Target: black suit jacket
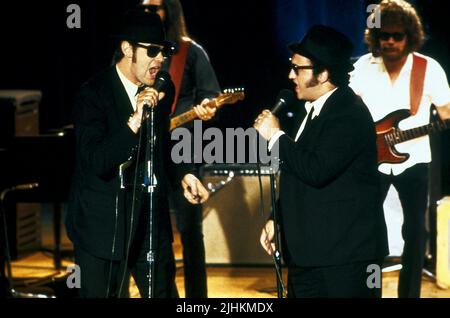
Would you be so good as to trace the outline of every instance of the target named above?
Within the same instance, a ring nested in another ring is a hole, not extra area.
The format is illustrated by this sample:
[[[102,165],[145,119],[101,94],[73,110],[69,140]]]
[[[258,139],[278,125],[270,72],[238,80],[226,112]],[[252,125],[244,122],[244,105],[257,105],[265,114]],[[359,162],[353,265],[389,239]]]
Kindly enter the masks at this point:
[[[125,243],[128,237],[128,233],[132,191],[131,187],[125,190],[120,190],[119,165],[128,160],[139,142],[139,134],[134,134],[127,124],[129,116],[134,112],[126,92],[115,68],[111,67],[93,78],[83,85],[75,102],[74,115],[76,138],[76,165],[70,198],[66,226],[69,237],[75,245],[98,257],[109,259],[122,259],[125,254]],[[173,101],[173,83],[166,89],[166,95],[155,108],[156,140],[156,162],[155,173],[158,183],[158,211],[164,230],[171,231],[167,205],[167,193],[169,187],[179,182],[171,173],[173,169],[170,154],[169,119],[170,107]],[[134,225],[139,222],[140,205],[142,196],[138,191],[135,220]],[[116,232],[114,254],[112,250],[114,232]],[[141,151],[145,154],[145,144]],[[127,173],[134,172],[130,168]]]
[[[379,183],[377,169],[377,157],[374,125],[370,113],[360,98],[356,96],[350,88],[343,87],[337,89],[326,101],[320,115],[311,122],[296,142],[287,135],[280,136],[278,143],[281,166],[280,189],[280,223],[282,227],[282,237],[284,246],[283,255],[288,264],[298,266],[321,266],[336,265],[359,261],[383,258],[388,254],[386,229],[379,190]]]

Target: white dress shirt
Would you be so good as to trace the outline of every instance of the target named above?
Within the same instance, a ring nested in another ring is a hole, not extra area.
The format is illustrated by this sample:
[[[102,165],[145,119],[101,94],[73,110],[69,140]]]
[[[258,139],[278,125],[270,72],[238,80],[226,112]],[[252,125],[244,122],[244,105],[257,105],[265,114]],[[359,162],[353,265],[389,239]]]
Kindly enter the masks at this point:
[[[392,83],[381,57],[374,57],[370,54],[365,54],[354,64],[355,69],[351,74],[351,80],[350,85],[356,94],[360,95],[370,111],[374,121],[379,121],[389,114],[400,109],[410,109],[410,80],[412,67],[413,55],[409,55],[397,79]],[[438,107],[450,103],[450,91],[445,72],[439,64],[433,58],[418,54],[427,60],[423,94],[417,114],[400,121],[399,128],[404,130],[429,124],[430,118],[429,113],[431,103]],[[399,152],[411,154],[409,159],[402,163],[396,164],[383,163],[379,167],[379,171],[386,174],[398,175],[408,168],[418,163],[427,163],[431,161],[431,153],[428,135],[395,145]]]
[[[311,110],[314,108],[311,120],[319,115],[327,99],[335,92],[337,88],[331,90],[323,95],[313,102],[307,102],[304,104],[307,113],[303,120],[297,133],[295,139],[297,141],[304,129],[306,124],[307,119]],[[269,152],[273,146],[276,142],[285,132],[280,130],[272,136],[269,142],[268,146]]]
[[[137,85],[132,82],[127,78],[125,76],[120,70],[116,64],[116,70],[121,81],[125,89],[130,100],[132,106],[135,111],[136,111],[136,104],[137,102],[136,93],[138,89],[138,85]]]

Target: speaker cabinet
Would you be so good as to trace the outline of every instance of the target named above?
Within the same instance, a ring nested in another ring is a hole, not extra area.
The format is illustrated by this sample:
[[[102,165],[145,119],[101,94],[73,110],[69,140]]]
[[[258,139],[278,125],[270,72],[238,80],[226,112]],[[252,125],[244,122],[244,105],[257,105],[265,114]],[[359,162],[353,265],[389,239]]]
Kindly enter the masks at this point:
[[[37,203],[18,203],[16,206],[16,210],[15,217],[10,227],[13,244],[10,244],[11,257],[15,259],[29,254],[41,248],[42,242],[41,205]]]
[[[436,267],[437,285],[440,287],[445,289],[450,288],[450,219],[450,195],[438,201],[437,216],[437,263]]]
[[[12,144],[14,137],[26,137],[39,135],[39,106],[42,95],[40,91],[36,90],[0,90],[0,148],[4,148],[8,149]],[[15,259],[41,248],[41,205],[36,203],[18,203],[16,204],[8,204],[7,214],[8,220],[7,222],[11,256]],[[6,184],[7,187],[16,186],[15,182],[17,182],[15,176],[10,176],[12,184]],[[1,166],[0,173],[7,175],[9,166]],[[29,160],[29,164],[33,165],[33,158],[23,158]],[[17,162],[12,162],[8,164],[14,165]]]
[[[39,133],[39,105],[42,95],[40,91],[34,90],[0,90],[0,146],[3,146],[9,143],[14,136],[37,136]]]
[[[203,205],[203,227],[206,257],[207,264],[257,265],[272,264],[272,258],[266,254],[259,242],[261,231],[270,213],[271,206],[270,185],[270,179],[268,175],[261,176],[263,192],[263,200],[264,214],[261,215],[259,182],[257,176],[236,176],[222,188],[212,195],[208,201]],[[202,179],[204,184],[217,184],[226,179],[226,177],[216,176],[207,176]]]

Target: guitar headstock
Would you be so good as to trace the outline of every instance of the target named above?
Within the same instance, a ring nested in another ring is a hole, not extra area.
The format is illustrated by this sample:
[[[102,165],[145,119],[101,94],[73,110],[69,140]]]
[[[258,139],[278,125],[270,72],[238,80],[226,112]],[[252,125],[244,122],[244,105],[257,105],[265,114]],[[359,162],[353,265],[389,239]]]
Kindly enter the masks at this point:
[[[217,107],[222,105],[225,104],[233,104],[244,99],[245,97],[244,88],[235,88],[231,89],[226,89],[215,98]]]

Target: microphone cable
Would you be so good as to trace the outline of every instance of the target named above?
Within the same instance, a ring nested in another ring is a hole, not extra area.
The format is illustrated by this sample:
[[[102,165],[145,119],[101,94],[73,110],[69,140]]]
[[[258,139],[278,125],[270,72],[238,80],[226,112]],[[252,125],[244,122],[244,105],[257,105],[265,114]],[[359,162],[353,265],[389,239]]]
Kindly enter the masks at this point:
[[[112,242],[111,255],[109,270],[108,277],[106,293],[105,297],[109,299],[110,288],[112,276],[112,270],[113,258],[115,251],[115,247],[117,235],[118,217],[119,191],[121,190],[118,190],[116,194],[115,207],[115,222],[113,238]]]
[[[144,111],[141,118],[141,128],[139,132],[139,138],[137,150],[135,168],[133,182],[132,202],[130,218],[130,222],[129,233],[126,245],[126,255],[124,267],[119,289],[118,294],[118,299],[121,296],[123,288],[124,283],[126,276],[128,264],[131,245],[133,228],[134,222],[134,216],[136,208],[136,203],[137,182],[139,170],[139,164],[141,148],[143,136],[143,129],[142,129],[145,118],[145,111]],[[124,198],[125,202],[125,207],[127,202],[126,201],[127,197],[125,194]]]
[[[261,164],[258,156],[259,152],[257,152],[259,144],[258,140],[261,138],[257,132],[256,144],[255,142],[254,147],[256,149],[255,153],[257,156],[256,162],[259,188],[260,198],[260,217],[262,221],[263,226],[263,230],[265,233],[266,237],[269,237],[265,226],[267,222],[265,218],[264,199],[264,194],[261,175]],[[280,253],[276,249],[273,253],[272,258],[274,265],[277,278],[277,281],[280,285],[282,289],[282,298],[286,293],[286,289],[282,280],[281,268],[279,266],[276,257],[275,252]],[[278,226],[274,221],[274,227]],[[269,173],[273,173],[270,170]]]

